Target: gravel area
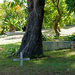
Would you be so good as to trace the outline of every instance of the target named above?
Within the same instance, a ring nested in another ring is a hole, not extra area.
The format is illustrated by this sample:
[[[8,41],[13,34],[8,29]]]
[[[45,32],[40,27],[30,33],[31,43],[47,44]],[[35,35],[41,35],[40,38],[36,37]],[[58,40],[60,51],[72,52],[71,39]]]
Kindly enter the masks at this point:
[[[24,34],[20,35],[14,35],[10,36],[4,35],[0,36],[0,45],[4,44],[8,44],[12,43],[21,42],[23,35]],[[67,26],[69,27],[64,27],[66,28],[61,29],[60,36],[64,36],[74,34],[75,32],[75,26]],[[41,31],[49,36],[54,36],[55,34],[53,29],[44,29]],[[21,33],[20,32],[20,34],[21,34]]]
[[[4,44],[8,44],[12,43],[21,42],[23,35],[19,35],[7,36],[5,35],[1,37],[0,40],[0,45]]]

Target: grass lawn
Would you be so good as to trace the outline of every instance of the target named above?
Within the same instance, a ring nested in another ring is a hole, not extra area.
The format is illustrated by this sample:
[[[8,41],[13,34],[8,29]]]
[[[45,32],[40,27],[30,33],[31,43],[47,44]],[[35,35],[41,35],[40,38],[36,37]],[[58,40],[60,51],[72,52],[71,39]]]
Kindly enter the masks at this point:
[[[8,49],[10,48],[8,47],[12,47],[18,50],[20,45],[20,43],[16,43],[14,44],[0,45],[0,48],[4,48],[0,50],[0,75],[75,75],[75,51],[69,50],[71,49],[58,50],[54,51],[56,50],[50,51],[44,51],[44,53],[45,57],[39,58],[35,58],[28,61],[24,61],[23,67],[20,66],[20,62],[18,61],[13,61],[14,58],[18,58],[16,56],[8,58],[5,57],[6,54]]]

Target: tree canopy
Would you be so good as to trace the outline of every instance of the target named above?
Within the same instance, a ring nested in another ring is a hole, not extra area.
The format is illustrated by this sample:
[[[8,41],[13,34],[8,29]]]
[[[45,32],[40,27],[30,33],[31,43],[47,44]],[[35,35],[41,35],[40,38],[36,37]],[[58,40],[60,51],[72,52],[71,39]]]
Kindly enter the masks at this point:
[[[0,18],[2,22],[2,25],[0,26],[8,27],[10,31],[11,30],[13,29],[11,29],[13,25],[17,30],[21,30],[23,26],[27,25],[26,24],[27,18],[27,10],[25,4],[23,2],[19,2],[19,4],[16,2],[12,2],[4,1],[0,6],[2,11],[4,11],[1,15],[1,16],[4,15],[2,16],[4,17]]]
[[[46,0],[45,3],[45,8],[44,9],[45,11],[43,23],[43,27],[48,28],[53,28],[53,25],[55,17],[58,16],[58,12],[56,8],[52,2],[51,0]],[[59,4],[60,13],[63,9],[63,14],[62,14],[60,22],[58,24],[59,27],[62,27],[66,25],[73,25],[73,21],[75,20],[72,13],[70,14],[69,15],[67,9],[66,11],[67,3],[66,5],[65,0],[59,0],[60,1]],[[57,1],[55,0],[54,0],[55,2]]]
[[[2,13],[1,15],[2,11],[0,14],[0,19],[1,17],[5,17],[5,19],[8,19],[8,20],[4,20],[3,18],[3,23],[5,26],[9,24],[8,21],[9,21],[11,20],[14,26],[20,29],[20,24],[23,26],[25,22],[24,20],[23,22],[24,18],[23,20],[24,16],[25,16],[25,20],[27,20],[27,7],[26,9],[27,5],[26,6],[25,8],[24,4],[28,2],[25,0],[20,0],[22,1],[18,0],[13,0],[16,2],[8,2],[7,4],[7,0],[4,0],[4,3],[1,5],[3,5],[1,9],[0,10],[5,11],[5,12],[4,16]],[[72,16],[74,15],[71,13],[72,10],[73,12],[75,8],[74,9],[75,3],[75,1],[73,0],[59,0],[60,1],[59,4],[60,13],[63,9],[64,12],[62,16],[61,15],[61,19],[59,23],[58,24],[59,27],[62,27],[66,25],[73,25],[73,21],[75,20]],[[56,8],[53,4],[51,0],[45,0],[45,9],[44,7],[45,12],[43,22],[43,27],[46,28],[53,28],[53,25],[55,17],[58,16],[58,12]],[[71,14],[69,14],[68,15],[68,10],[67,12],[68,9]],[[11,19],[9,20],[8,17],[11,17]],[[53,1],[58,2],[56,0]],[[21,11],[18,10],[19,8],[20,10]],[[15,14],[18,13],[20,14]],[[5,6],[4,4],[5,2]],[[67,7],[67,9],[66,11],[66,9]],[[16,16],[18,17],[15,17]]]

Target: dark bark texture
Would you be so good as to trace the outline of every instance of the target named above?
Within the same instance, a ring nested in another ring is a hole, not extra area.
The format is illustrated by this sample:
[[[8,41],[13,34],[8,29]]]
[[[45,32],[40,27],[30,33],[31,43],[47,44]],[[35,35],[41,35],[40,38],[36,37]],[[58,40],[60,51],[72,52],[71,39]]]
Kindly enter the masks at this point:
[[[23,37],[22,42],[20,48],[17,53],[18,54],[20,54],[21,50],[23,53],[24,57],[29,56],[35,54],[39,54],[37,55],[43,54],[42,43],[42,36],[41,32],[43,19],[44,11],[45,0],[27,0],[28,8],[27,7],[28,11],[28,19],[26,29],[26,31]]]

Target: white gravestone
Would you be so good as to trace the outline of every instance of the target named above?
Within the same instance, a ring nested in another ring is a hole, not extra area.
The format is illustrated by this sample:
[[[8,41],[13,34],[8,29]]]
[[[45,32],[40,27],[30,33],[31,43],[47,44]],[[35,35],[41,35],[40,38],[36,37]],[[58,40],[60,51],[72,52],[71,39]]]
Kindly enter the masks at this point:
[[[26,60],[30,60],[30,58],[24,58],[23,60],[23,54],[24,53],[20,52],[20,59],[13,59],[13,61],[20,61],[21,66],[23,66],[23,61]]]

